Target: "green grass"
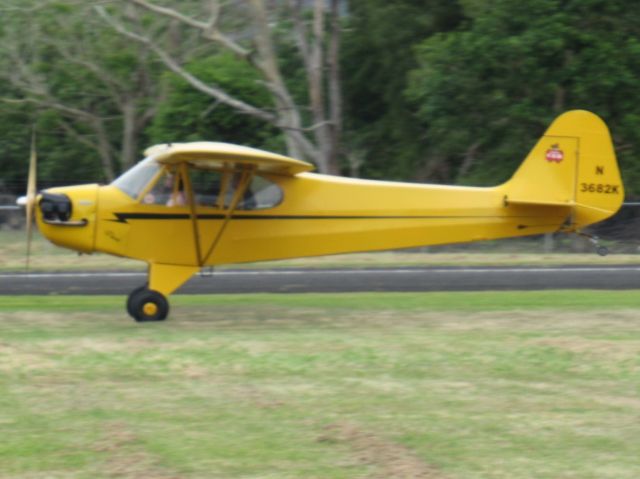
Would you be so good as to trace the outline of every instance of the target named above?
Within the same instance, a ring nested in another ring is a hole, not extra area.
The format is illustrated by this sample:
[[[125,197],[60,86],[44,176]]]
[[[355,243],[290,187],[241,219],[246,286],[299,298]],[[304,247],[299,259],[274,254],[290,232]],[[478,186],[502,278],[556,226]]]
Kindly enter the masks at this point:
[[[557,291],[505,292],[461,292],[457,293],[441,292],[419,293],[353,293],[333,294],[315,293],[293,294],[231,294],[209,295],[173,295],[170,302],[178,307],[229,308],[247,307],[320,308],[330,311],[343,309],[404,311],[408,310],[453,311],[486,311],[546,309],[562,310],[621,309],[640,308],[640,295],[635,291],[618,291],[563,290]],[[0,311],[105,311],[122,312],[125,296],[71,296],[67,295],[35,296],[25,295],[21,296],[0,296]]]
[[[640,325],[637,320],[640,297],[636,292],[568,292],[488,293],[174,296],[171,318],[163,324],[136,324],[123,313],[124,297],[0,297],[0,478],[407,478],[640,478],[640,398]]]

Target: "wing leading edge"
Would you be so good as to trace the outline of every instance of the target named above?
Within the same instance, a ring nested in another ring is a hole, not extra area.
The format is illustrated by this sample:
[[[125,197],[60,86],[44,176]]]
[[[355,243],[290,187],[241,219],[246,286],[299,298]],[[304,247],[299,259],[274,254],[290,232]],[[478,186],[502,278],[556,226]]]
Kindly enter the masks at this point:
[[[281,155],[253,148],[221,142],[191,142],[187,143],[159,144],[151,147],[145,151],[145,156],[153,156],[159,163],[170,164],[187,163],[197,168],[208,169],[221,169],[228,167],[229,163],[236,164],[253,165],[257,172],[290,176],[315,169],[312,164]]]

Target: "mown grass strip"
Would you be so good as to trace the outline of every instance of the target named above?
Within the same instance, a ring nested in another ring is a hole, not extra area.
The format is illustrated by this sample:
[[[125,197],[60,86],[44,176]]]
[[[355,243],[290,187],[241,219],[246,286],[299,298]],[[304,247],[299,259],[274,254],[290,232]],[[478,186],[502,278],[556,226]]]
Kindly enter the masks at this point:
[[[489,311],[558,309],[562,310],[623,309],[640,308],[640,294],[636,291],[562,290],[558,291],[504,292],[452,292],[406,293],[278,294],[198,295],[173,295],[171,301],[174,306],[204,306],[217,307],[250,306],[301,307],[330,309],[378,310],[382,309],[411,311],[416,310],[451,311]],[[102,311],[117,310],[124,307],[125,296],[0,296],[0,311]]]

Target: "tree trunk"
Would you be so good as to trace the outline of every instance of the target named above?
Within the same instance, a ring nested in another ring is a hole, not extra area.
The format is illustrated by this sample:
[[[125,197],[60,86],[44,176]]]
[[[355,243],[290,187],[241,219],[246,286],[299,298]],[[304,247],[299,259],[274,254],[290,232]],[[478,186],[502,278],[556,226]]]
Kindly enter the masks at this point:
[[[342,123],[342,92],[340,87],[341,81],[341,77],[339,55],[341,32],[340,31],[339,6],[338,0],[332,0],[331,5],[331,29],[330,33],[328,62],[329,74],[329,84],[328,91],[330,106],[330,138],[329,143],[330,147],[328,158],[330,173],[335,174],[340,174],[340,169],[339,160],[341,149]]]
[[[93,122],[95,130],[97,134],[97,147],[100,158],[103,172],[106,179],[109,182],[115,179],[115,175],[113,165],[113,156],[108,134],[101,119],[95,119]]]
[[[121,157],[122,169],[125,170],[132,166],[138,158],[138,138],[139,132],[137,126],[137,114],[135,101],[127,98],[122,106],[122,138]]]
[[[296,133],[301,131],[302,123],[298,109],[292,99],[281,75],[269,27],[269,20],[263,0],[250,0],[251,9],[256,38],[255,43],[257,53],[256,66],[262,73],[266,80],[267,88],[271,91],[277,112],[278,121],[284,133],[289,155],[298,158],[305,158],[304,151],[299,143]]]

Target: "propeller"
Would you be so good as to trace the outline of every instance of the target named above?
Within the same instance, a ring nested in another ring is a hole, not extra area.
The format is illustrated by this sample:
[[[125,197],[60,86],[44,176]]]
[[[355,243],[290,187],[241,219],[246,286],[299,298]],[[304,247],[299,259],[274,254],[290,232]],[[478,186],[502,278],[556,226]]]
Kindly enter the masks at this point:
[[[33,223],[37,191],[36,188],[37,164],[37,158],[35,142],[35,130],[33,131],[31,142],[31,150],[30,154],[29,167],[26,196],[21,197],[17,200],[17,204],[26,206],[27,247],[26,254],[26,269],[28,272],[30,264],[31,248],[33,230]]]

